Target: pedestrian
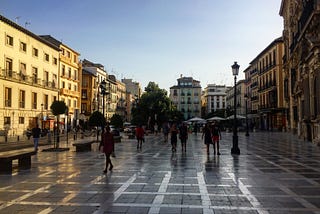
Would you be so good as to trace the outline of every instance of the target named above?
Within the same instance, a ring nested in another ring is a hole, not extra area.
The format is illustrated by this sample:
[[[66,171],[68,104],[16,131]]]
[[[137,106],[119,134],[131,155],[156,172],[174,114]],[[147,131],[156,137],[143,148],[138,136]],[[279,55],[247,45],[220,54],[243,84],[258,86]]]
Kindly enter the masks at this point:
[[[219,148],[219,140],[221,140],[221,133],[220,126],[216,123],[218,122],[214,122],[211,131],[212,129],[212,138],[214,149],[214,154],[220,155]],[[217,154],[216,152],[217,150]]]
[[[103,148],[102,150],[105,155],[106,160],[105,163],[105,168],[103,172],[106,173],[107,173],[108,169],[108,165],[110,172],[113,168],[113,164],[112,164],[110,156],[111,156],[114,146],[114,139],[113,135],[110,131],[110,127],[108,126],[106,126],[104,131],[102,135],[102,144],[98,147],[100,147],[99,150],[101,150],[101,145]],[[110,167],[109,165],[110,163]]]
[[[209,124],[205,124],[205,125],[202,132],[203,132],[202,135],[202,139],[204,139],[204,144],[206,144],[207,149],[207,153],[209,156],[209,150],[210,144],[213,144],[212,138],[210,125]]]
[[[184,123],[183,122],[179,129],[179,138],[181,142],[182,150],[182,152],[186,152],[186,144],[188,137],[188,129],[186,124]]]
[[[38,124],[36,124],[36,125],[32,130],[32,135],[34,144],[34,148],[37,153],[38,150],[39,139],[41,134],[41,129],[40,129]]]
[[[168,123],[166,122],[164,123],[163,124],[163,128],[162,126],[163,130],[164,138],[164,142],[168,142],[168,136],[170,128]]]
[[[142,125],[139,125],[136,129],[137,146],[137,150],[142,149],[142,143],[144,140],[144,135],[145,133],[143,127],[142,129]]]
[[[178,128],[177,130],[176,123],[173,123],[170,129],[171,141],[172,148],[172,152],[176,152],[177,142]]]

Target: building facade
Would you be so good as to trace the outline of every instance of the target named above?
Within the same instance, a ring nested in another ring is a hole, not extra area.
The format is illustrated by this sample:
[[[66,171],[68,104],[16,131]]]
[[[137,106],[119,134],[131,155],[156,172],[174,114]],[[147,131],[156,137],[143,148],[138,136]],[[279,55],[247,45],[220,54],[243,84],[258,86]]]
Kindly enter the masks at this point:
[[[284,28],[283,35],[285,47],[285,55],[283,59],[284,63],[284,70],[285,96],[287,104],[289,107],[288,115],[289,121],[288,125],[293,133],[297,133],[299,137],[318,143],[320,142],[320,0],[282,0],[280,10],[280,14],[283,18]]]
[[[248,100],[251,105],[251,112],[249,112],[256,127],[263,130],[281,130],[286,129],[287,125],[286,121],[287,112],[284,100],[284,92],[283,67],[282,60],[284,53],[284,46],[282,37],[280,37],[271,42],[267,47],[250,62],[250,66],[244,71],[246,76]],[[252,84],[249,87],[248,83]]]
[[[51,113],[50,107],[53,101],[58,99],[58,93],[59,89],[58,84],[59,52],[59,48],[17,24],[0,15],[0,108],[0,131],[8,136],[23,135],[28,128],[32,128],[37,124],[43,128],[52,128],[54,119]]]
[[[235,95],[234,87],[228,87],[226,90],[226,112],[228,112],[227,114],[231,112],[234,112],[234,107],[236,104],[236,114],[241,116],[245,117],[246,111],[246,105],[245,107],[246,100],[245,96],[246,92],[246,85],[245,80],[238,80],[236,84],[236,103],[234,103],[234,93]]]
[[[181,111],[184,115],[184,119],[187,120],[194,117],[200,117],[201,115],[201,88],[200,81],[196,80],[195,80],[191,77],[182,77],[182,74],[181,77],[177,80],[178,84],[174,86],[170,87],[170,99],[177,108],[177,110]]]
[[[80,111],[81,99],[80,93],[81,91],[81,80],[82,74],[81,76],[82,69],[80,64],[79,59],[80,54],[66,45],[49,35],[43,35],[41,37],[56,46],[60,48],[59,61],[59,70],[58,68],[59,74],[59,95],[58,99],[65,102],[68,108],[68,112],[65,114],[60,116],[60,120],[62,120],[65,125],[65,130],[69,125],[72,126],[77,124]]]
[[[224,85],[208,84],[206,88],[204,89],[202,97],[204,113],[203,115],[206,115],[210,113],[213,113],[218,110],[225,110],[227,106],[226,103],[226,92],[229,87],[227,87]]]

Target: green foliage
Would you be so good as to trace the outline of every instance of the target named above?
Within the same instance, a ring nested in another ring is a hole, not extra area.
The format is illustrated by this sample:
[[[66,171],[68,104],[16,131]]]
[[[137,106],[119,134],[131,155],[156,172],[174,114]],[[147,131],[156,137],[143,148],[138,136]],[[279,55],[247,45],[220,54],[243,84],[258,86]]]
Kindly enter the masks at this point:
[[[65,114],[65,113],[67,109],[67,107],[64,101],[57,101],[57,100],[53,102],[50,107],[51,111],[53,115],[57,116],[61,114]]]
[[[149,125],[154,125],[156,122],[159,126],[164,122],[170,120],[174,120],[181,121],[183,117],[182,113],[176,110],[172,105],[170,100],[165,89],[160,89],[157,83],[151,82],[150,81],[148,85],[145,89],[145,91],[132,109],[132,119],[131,123],[136,125],[140,124]]]
[[[114,114],[110,119],[110,124],[116,126],[114,127],[119,128],[123,127],[123,120],[121,116],[117,114]]]
[[[89,125],[92,126],[98,126],[102,127],[106,125],[106,121],[105,118],[101,112],[97,111],[93,112],[89,118]]]

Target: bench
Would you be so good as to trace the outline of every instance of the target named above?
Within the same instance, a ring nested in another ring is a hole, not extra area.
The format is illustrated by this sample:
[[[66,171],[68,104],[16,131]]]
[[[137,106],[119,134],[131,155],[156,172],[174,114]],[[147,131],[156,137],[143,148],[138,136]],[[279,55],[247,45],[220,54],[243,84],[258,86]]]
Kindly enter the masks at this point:
[[[97,141],[79,141],[81,142],[73,143],[73,146],[77,147],[76,148],[76,152],[80,152],[91,151],[91,145]]]
[[[3,152],[0,153],[0,172],[3,173],[12,173],[12,161],[17,159],[18,161],[18,168],[21,169],[30,169],[31,167],[31,156],[36,154],[37,152],[33,150],[27,149],[22,149],[20,150],[15,150]]]

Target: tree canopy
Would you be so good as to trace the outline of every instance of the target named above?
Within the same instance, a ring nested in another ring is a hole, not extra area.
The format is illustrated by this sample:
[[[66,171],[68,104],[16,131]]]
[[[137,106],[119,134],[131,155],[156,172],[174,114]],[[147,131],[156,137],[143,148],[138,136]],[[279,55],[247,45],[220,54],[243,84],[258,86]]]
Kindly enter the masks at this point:
[[[51,105],[50,108],[53,115],[57,116],[61,114],[65,114],[67,110],[67,107],[64,101],[59,101],[55,100]]]
[[[97,126],[102,127],[106,125],[106,121],[105,118],[101,112],[97,111],[93,112],[89,118],[89,125],[92,126]]]
[[[158,85],[154,82],[150,82],[145,89],[145,91],[140,98],[140,99],[136,101],[135,105],[132,110],[132,114],[133,118],[131,122],[136,125],[141,124],[153,126],[156,122],[159,125],[166,121],[174,119],[172,116],[177,117],[181,116],[173,107],[165,89],[160,89]]]

